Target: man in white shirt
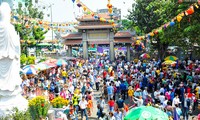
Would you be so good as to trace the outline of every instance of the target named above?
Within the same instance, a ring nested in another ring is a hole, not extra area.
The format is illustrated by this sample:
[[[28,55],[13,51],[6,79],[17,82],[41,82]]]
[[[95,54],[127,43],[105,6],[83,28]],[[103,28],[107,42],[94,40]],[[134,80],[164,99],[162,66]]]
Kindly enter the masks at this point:
[[[143,99],[146,100],[148,94],[147,87],[145,87],[145,89],[143,91],[142,96],[143,94]]]
[[[154,98],[156,103],[157,103],[159,99],[158,96],[160,95],[160,91],[157,89],[154,93]]]
[[[165,102],[165,97],[163,93],[160,93],[160,95],[158,97],[161,104],[163,104],[164,100]]]
[[[88,120],[87,110],[86,110],[88,102],[85,100],[85,97],[82,97],[82,99],[79,103],[79,105],[81,112],[81,119],[83,119],[83,114],[85,114],[86,118],[86,120]]]

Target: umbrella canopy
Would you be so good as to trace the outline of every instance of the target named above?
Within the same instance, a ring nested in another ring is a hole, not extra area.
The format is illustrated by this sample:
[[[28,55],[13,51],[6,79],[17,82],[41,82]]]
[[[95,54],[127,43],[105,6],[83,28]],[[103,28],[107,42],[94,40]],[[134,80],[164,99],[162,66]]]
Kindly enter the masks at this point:
[[[20,68],[20,72],[19,73],[20,75],[25,74],[23,70],[23,69]]]
[[[66,65],[67,63],[65,60],[61,59],[59,59],[56,64],[59,66]]]
[[[41,71],[51,68],[53,66],[50,66],[44,63],[40,63],[36,65],[35,68],[39,70],[40,71]]]
[[[32,74],[36,74],[37,72],[37,70],[34,65],[28,65],[23,68],[23,73],[28,74],[26,75]]]
[[[167,114],[159,109],[157,108],[155,108],[151,106],[140,106],[142,107],[137,107],[130,110],[125,117],[124,120],[169,120]]]
[[[150,58],[150,55],[146,53],[143,53],[140,57],[144,59],[146,59]]]
[[[168,60],[176,61],[178,58],[174,56],[169,56],[164,59],[165,61]]]
[[[163,62],[163,64],[168,65],[176,64],[176,62],[171,60],[167,60]]]
[[[44,63],[48,65],[50,67],[56,67],[57,65],[56,66],[57,60],[58,59],[48,59],[50,60],[46,60]]]

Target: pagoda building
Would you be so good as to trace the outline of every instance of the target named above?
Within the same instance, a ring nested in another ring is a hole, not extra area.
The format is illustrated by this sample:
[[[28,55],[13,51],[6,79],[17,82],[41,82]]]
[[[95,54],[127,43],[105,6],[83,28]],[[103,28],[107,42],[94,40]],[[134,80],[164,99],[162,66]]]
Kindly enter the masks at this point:
[[[64,41],[64,44],[69,47],[68,48],[69,56],[73,55],[72,54],[72,47],[77,45],[81,45],[82,43],[83,51],[83,57],[84,59],[88,59],[88,46],[92,44],[96,44],[98,45],[105,44],[109,45],[109,52],[110,60],[113,61],[115,60],[115,55],[114,46],[116,45],[120,45],[120,44],[127,47],[127,59],[129,62],[130,58],[130,46],[133,41],[132,37],[134,36],[129,32],[115,32],[112,24],[107,22],[103,22],[98,19],[97,19],[91,15],[84,15],[79,18],[77,18],[77,21],[79,21],[79,24],[74,28],[78,29],[78,32],[69,34],[65,36],[62,37]],[[112,20],[118,21],[116,20],[118,20],[117,16],[110,16],[110,14],[106,13],[99,13],[98,16],[99,18],[103,18],[107,20],[107,21]],[[118,23],[115,27],[119,27]]]

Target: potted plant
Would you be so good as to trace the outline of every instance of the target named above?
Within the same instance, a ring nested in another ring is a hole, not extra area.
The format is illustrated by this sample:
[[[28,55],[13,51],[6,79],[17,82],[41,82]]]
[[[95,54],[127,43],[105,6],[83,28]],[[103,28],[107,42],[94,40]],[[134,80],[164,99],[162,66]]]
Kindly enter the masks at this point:
[[[58,115],[57,117],[58,113],[59,112],[61,112],[59,111],[64,112],[66,108],[62,108],[65,106],[69,106],[68,105],[70,101],[70,100],[65,99],[61,97],[57,97],[55,98],[51,101],[52,108],[53,106],[52,110],[56,111],[55,112],[55,116],[57,119]]]
[[[46,98],[42,96],[38,96],[34,98],[29,101],[29,107],[30,113],[32,117],[34,120],[38,120],[42,118],[46,118],[46,117],[48,113],[49,107],[50,109],[50,105],[48,101],[49,100],[44,99]]]
[[[63,106],[67,106],[68,105],[70,101],[61,97],[57,97],[51,101],[51,104],[53,108],[63,108]]]

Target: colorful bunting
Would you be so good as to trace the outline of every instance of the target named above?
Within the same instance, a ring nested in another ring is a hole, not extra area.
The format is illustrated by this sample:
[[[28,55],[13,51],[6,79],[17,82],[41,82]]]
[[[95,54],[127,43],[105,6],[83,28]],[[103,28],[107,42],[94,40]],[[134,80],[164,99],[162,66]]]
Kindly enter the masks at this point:
[[[162,32],[162,30],[166,30],[168,26],[172,27],[173,26],[177,23],[173,22],[176,21],[179,23],[178,27],[180,28],[180,23],[184,16],[187,15],[185,16],[192,15],[195,11],[194,12],[194,7],[197,9],[199,9],[200,5],[200,0],[198,0],[198,3],[195,3],[190,6],[187,10],[179,14],[170,21],[172,22],[169,22],[163,25],[155,30],[154,30],[151,32],[143,36],[134,37],[133,40],[141,40],[141,37],[145,38],[149,37],[148,38],[152,37],[156,34],[158,34]],[[179,0],[179,3],[183,2],[181,1],[183,0]],[[190,17],[189,20],[190,22]]]

